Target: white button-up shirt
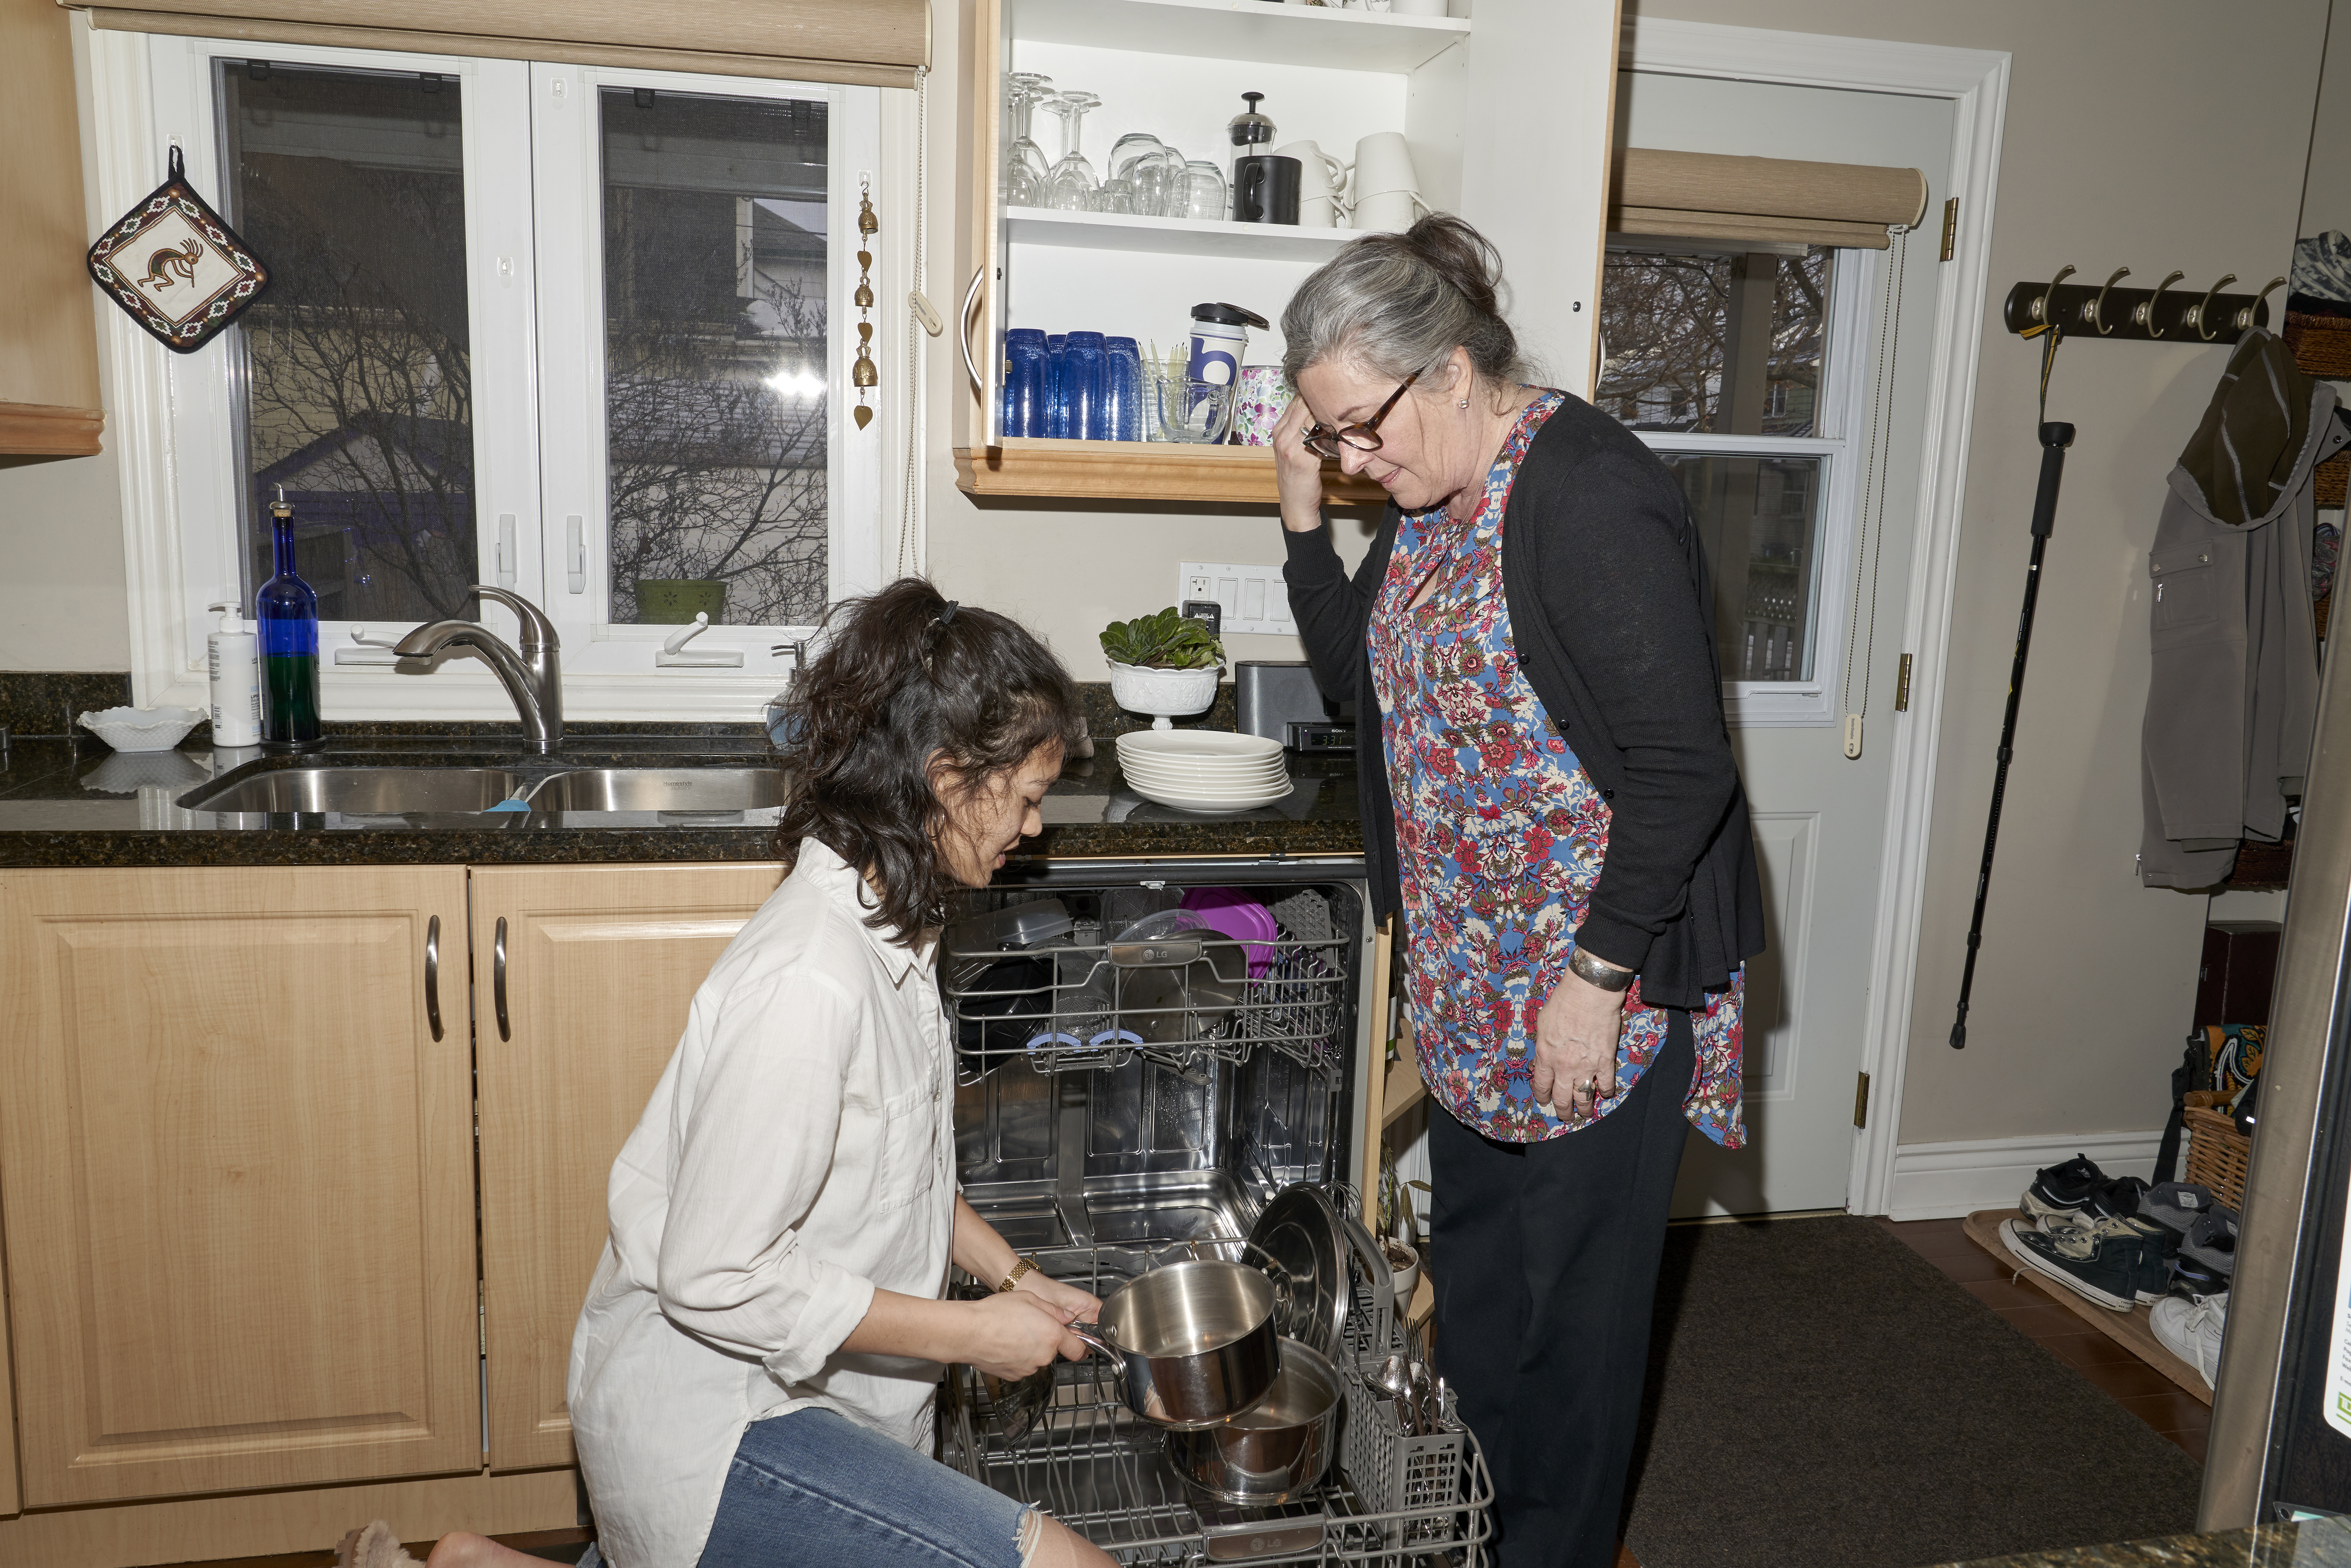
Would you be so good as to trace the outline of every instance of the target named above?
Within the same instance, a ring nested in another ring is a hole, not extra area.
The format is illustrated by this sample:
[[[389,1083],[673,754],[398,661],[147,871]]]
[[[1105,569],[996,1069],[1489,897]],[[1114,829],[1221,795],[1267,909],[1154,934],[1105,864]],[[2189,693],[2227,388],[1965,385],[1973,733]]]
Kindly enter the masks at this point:
[[[739,1438],[748,1423],[810,1406],[826,1406],[911,1446],[928,1445],[936,1364],[840,1351],[880,1289],[937,1299],[947,1279],[954,1214],[952,1077],[931,949],[919,953],[863,924],[870,896],[857,873],[816,840],[805,840],[791,874],[726,949],[695,997],[682,1040],[610,1175],[610,1236],[576,1329],[567,1380],[569,1412],[606,1561],[616,1568],[694,1568],[705,1545]]]

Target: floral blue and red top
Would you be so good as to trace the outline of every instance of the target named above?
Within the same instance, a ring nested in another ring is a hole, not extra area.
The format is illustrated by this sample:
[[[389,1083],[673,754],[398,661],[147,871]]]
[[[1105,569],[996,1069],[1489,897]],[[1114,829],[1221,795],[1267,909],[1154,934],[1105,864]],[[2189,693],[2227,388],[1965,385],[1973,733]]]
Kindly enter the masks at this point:
[[[1458,524],[1443,506],[1402,517],[1371,619],[1370,654],[1398,825],[1402,894],[1411,937],[1403,986],[1419,1060],[1432,1093],[1460,1121],[1496,1140],[1527,1144],[1573,1130],[1532,1097],[1532,1057],[1539,1010],[1562,978],[1606,853],[1612,813],[1519,668],[1502,579],[1502,535],[1510,490],[1531,441],[1563,397],[1546,391],[1526,409],[1492,465],[1473,516]],[[1692,1019],[1697,1061],[1685,1113],[1708,1138],[1727,1148],[1740,1148],[1743,970]],[[1603,1115],[1623,1102],[1666,1040],[1666,1010],[1642,1004],[1637,979],[1627,995],[1617,1059],[1616,1093],[1597,1107]],[[1425,580],[1431,591],[1416,610],[1411,601]]]

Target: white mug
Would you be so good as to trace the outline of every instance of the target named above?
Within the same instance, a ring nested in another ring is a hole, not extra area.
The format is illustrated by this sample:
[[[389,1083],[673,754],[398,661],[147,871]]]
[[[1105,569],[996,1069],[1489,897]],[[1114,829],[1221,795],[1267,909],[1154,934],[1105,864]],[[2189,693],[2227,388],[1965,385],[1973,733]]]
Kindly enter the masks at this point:
[[[1364,232],[1400,232],[1409,228],[1418,215],[1434,210],[1414,191],[1392,191],[1358,199],[1351,207],[1352,227]]]
[[[1449,14],[1447,0],[1392,0],[1393,14],[1419,16],[1445,16]]]
[[[1299,226],[1305,227],[1343,228],[1349,226],[1342,199],[1336,195],[1326,194],[1302,199],[1299,210]]]
[[[1379,132],[1360,139],[1356,144],[1351,189],[1357,200],[1394,192],[1416,192],[1418,186],[1406,139],[1401,132]]]
[[[1347,166],[1322,151],[1314,141],[1307,140],[1286,144],[1277,150],[1277,155],[1295,158],[1301,165],[1300,187],[1301,203],[1335,196],[1343,193],[1347,175]]]

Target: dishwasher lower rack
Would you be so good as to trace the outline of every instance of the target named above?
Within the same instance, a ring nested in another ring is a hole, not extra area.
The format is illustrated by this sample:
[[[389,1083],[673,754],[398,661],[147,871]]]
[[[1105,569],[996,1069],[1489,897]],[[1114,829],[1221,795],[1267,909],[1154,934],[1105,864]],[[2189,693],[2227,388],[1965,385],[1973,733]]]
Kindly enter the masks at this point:
[[[1124,1564],[1191,1565],[1217,1563],[1357,1564],[1383,1568],[1484,1568],[1493,1487],[1473,1437],[1458,1427],[1426,1437],[1405,1437],[1394,1406],[1347,1366],[1348,1403],[1332,1474],[1308,1498],[1276,1509],[1235,1509],[1193,1492],[1166,1459],[1164,1433],[1127,1409],[1110,1365],[1093,1357],[1057,1366],[1052,1396],[1027,1431],[1018,1432],[971,1367],[952,1367],[938,1406],[940,1458],[1003,1494],[1044,1510]],[[1136,1253],[1110,1248],[1061,1249],[1039,1260],[1053,1275],[1108,1291],[1141,1265]]]
[[[1348,1061],[1352,1058],[1353,1022],[1348,945],[1336,935],[1331,898],[1312,888],[1291,891],[1270,906],[1276,935],[1270,940],[1239,939],[1207,930],[1130,942],[1103,937],[1134,914],[1116,912],[1113,894],[1100,898],[1103,918],[1080,924],[1093,936],[1025,947],[982,951],[942,950],[941,991],[956,1048],[958,1079],[972,1083],[1002,1067],[1019,1063],[1040,1073],[1115,1069],[1139,1060],[1186,1068],[1211,1061],[1244,1063],[1260,1048],[1276,1051],[1308,1068]],[[1167,894],[1163,907],[1173,908],[1181,890]],[[1085,907],[1090,895],[1078,893],[1071,901]]]

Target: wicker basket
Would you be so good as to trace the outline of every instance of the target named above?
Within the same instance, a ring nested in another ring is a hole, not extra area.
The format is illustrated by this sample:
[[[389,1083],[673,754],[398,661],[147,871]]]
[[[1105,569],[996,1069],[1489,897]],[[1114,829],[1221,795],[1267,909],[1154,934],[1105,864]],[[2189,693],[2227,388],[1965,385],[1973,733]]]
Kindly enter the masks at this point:
[[[2231,1116],[2221,1108],[2231,1096],[2219,1092],[2198,1091],[2183,1096],[2183,1121],[2190,1138],[2185,1180],[2210,1188],[2218,1202],[2241,1210],[2249,1162],[2251,1139],[2237,1130]]]

